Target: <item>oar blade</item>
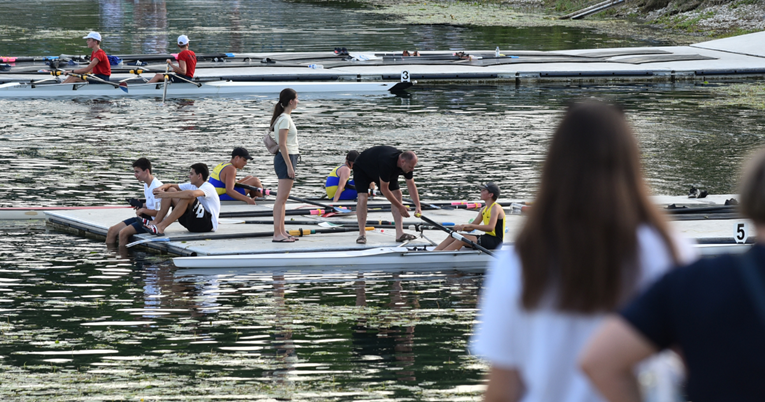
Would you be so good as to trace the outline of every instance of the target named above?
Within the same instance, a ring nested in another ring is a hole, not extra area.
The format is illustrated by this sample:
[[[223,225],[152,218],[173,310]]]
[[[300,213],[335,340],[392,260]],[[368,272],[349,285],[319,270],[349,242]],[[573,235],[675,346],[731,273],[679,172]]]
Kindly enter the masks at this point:
[[[120,82],[118,87],[123,91],[123,92],[128,93],[128,84],[125,82]]]

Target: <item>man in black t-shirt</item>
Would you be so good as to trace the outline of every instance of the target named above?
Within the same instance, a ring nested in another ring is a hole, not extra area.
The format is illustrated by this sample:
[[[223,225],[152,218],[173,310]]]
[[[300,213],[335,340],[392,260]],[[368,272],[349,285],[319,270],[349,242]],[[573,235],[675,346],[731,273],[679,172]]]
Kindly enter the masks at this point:
[[[402,204],[402,194],[398,184],[398,177],[403,174],[410,195],[416,206],[416,214],[422,213],[417,188],[413,179],[413,170],[418,161],[416,154],[411,151],[403,152],[393,147],[387,146],[377,146],[365,150],[359,155],[354,163],[353,169],[355,186],[358,194],[357,209],[356,213],[358,219],[360,236],[355,241],[360,244],[366,244],[365,230],[367,213],[368,190],[370,183],[376,183],[382,193],[391,204],[391,209],[396,228],[396,241],[401,242],[415,239],[416,237],[403,231],[402,217],[409,217],[408,208]]]

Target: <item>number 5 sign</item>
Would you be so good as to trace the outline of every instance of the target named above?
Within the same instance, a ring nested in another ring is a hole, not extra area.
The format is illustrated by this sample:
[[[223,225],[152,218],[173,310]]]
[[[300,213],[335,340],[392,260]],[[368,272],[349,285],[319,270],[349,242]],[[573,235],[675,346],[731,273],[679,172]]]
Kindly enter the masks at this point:
[[[734,239],[736,243],[745,243],[748,237],[747,227],[746,222],[736,222],[735,225]]]

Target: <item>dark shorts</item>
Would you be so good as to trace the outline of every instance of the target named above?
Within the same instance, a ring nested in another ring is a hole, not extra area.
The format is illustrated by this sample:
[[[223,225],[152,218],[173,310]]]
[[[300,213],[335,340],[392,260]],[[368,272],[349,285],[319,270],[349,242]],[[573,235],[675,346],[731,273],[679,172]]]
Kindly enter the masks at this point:
[[[110,81],[110,76],[101,74],[94,74],[94,76],[101,79],[105,81]],[[105,84],[97,80],[88,79],[87,82],[90,84]]]
[[[278,179],[287,179],[294,180],[294,178],[288,177],[288,171],[287,166],[281,153],[277,152],[274,157],[274,169]],[[299,154],[288,154],[294,170],[296,170]]]
[[[183,75],[176,76],[172,75],[168,75],[169,77],[169,81],[173,82],[174,83],[188,83],[182,79],[180,78],[183,78],[189,81],[193,81],[193,77],[191,77]]]
[[[201,203],[195,198],[193,203],[188,206],[184,214],[178,219],[178,223],[185,227],[189,232],[209,232],[213,231],[212,216],[209,211],[205,210]]]
[[[479,236],[477,243],[487,249],[492,250],[499,248],[503,243],[503,241],[497,237],[484,234]]]
[[[353,177],[354,185],[358,194],[364,193],[368,193],[370,183],[374,182],[377,186],[378,189],[381,189],[380,181],[380,177],[373,178],[366,174],[363,170],[359,169],[353,169]],[[400,188],[397,180],[389,183],[388,189],[392,191],[401,189]]]
[[[123,223],[127,226],[132,226],[137,234],[144,233],[148,232],[147,231],[139,217],[134,217],[124,220]]]

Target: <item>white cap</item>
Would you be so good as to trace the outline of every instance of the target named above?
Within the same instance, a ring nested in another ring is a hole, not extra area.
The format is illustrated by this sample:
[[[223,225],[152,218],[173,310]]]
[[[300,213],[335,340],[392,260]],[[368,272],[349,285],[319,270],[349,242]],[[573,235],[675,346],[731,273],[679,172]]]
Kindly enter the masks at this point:
[[[185,35],[180,35],[177,41],[179,45],[187,45],[189,42],[189,38]]]
[[[99,41],[103,40],[101,39],[101,35],[98,32],[92,31],[94,32],[90,32],[87,36],[83,37],[83,39],[87,39],[89,38],[94,39]]]

